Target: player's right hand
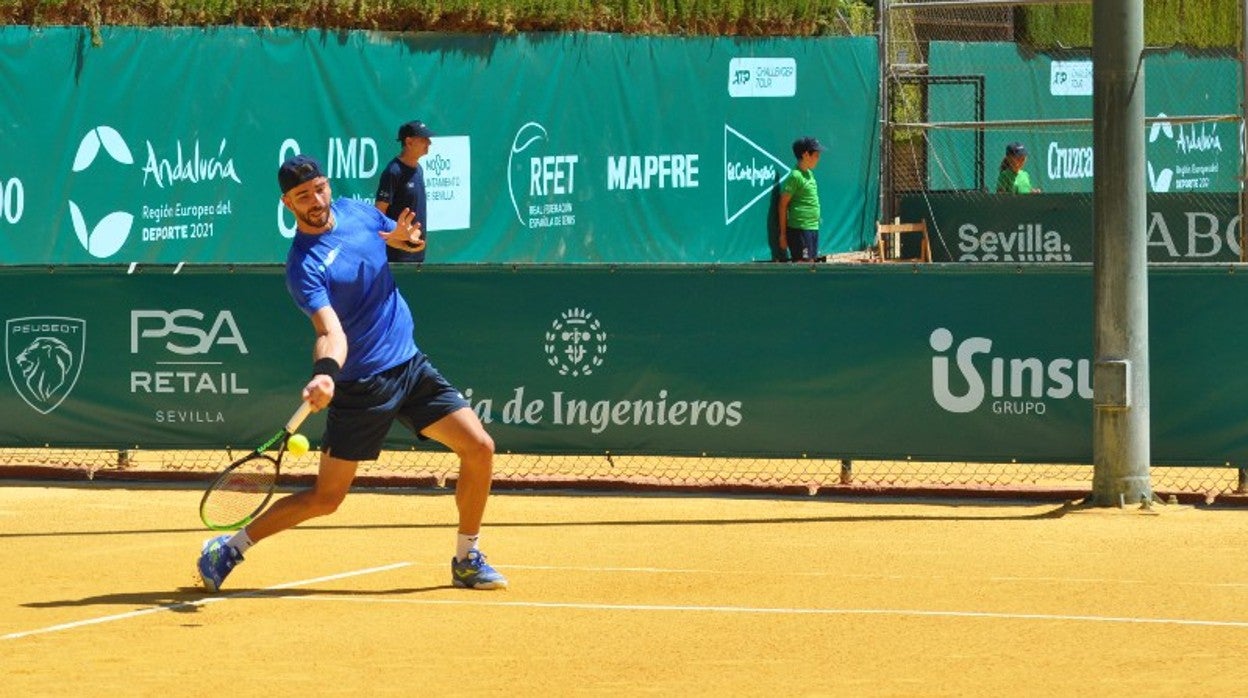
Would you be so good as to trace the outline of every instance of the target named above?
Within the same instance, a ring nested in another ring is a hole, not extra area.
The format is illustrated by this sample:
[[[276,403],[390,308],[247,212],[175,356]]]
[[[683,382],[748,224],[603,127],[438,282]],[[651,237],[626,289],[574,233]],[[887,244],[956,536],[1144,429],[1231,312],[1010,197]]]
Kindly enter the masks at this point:
[[[302,392],[302,397],[312,408],[314,412],[319,411],[328,407],[333,398],[335,386],[334,380],[325,374],[317,374],[312,377]]]

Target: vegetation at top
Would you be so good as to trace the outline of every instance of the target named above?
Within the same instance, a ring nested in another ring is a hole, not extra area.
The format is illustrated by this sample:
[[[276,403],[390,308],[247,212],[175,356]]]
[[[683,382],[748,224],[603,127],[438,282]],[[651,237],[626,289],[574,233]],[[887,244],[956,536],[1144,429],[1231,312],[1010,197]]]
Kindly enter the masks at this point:
[[[231,26],[485,33],[564,31],[593,31],[652,35],[787,36],[871,35],[875,30],[875,0],[0,0],[0,24],[16,25],[139,26]],[[1239,0],[1145,0],[1145,41],[1151,48],[1236,49],[1241,41]],[[1091,46],[1091,0],[1087,3],[1017,6],[1014,15],[1016,40],[1037,51]]]
[[[1144,0],[1145,44],[1157,48],[1223,49],[1238,47],[1240,39],[1241,11],[1238,0]],[[1021,39],[1030,46],[1041,49],[1055,49],[1090,46],[1092,37],[1092,4],[1032,5],[1022,11],[1018,28]]]
[[[875,11],[860,0],[0,0],[0,24],[110,26],[232,26],[494,33],[557,31],[595,31],[639,34],[759,36],[870,35]]]

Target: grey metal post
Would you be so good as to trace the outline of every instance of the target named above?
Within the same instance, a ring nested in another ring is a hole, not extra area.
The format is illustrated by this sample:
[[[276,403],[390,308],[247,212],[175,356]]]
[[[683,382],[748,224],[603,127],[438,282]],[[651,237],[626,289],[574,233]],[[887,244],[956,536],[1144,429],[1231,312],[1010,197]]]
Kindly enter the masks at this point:
[[[1091,503],[1097,506],[1135,505],[1153,499],[1150,475],[1150,404],[1146,227],[1145,94],[1143,40],[1143,0],[1097,0],[1092,3],[1093,35],[1094,226],[1094,405],[1093,446],[1094,471]]]
[[[1241,5],[1241,43],[1239,49],[1239,57],[1241,64],[1241,117],[1246,120],[1241,123],[1241,133],[1245,132],[1244,125],[1248,123],[1248,0],[1242,0]],[[1248,227],[1244,224],[1248,216],[1248,147],[1243,147],[1244,143],[1241,135],[1241,151],[1240,194],[1239,201],[1241,262],[1248,261]]]
[[[890,31],[891,13],[889,0],[877,0],[876,13],[878,32],[879,105],[880,123],[879,133],[880,141],[880,153],[879,222],[886,222],[892,220],[893,179],[892,168],[892,141],[893,137],[891,95],[892,86],[889,79],[891,61],[889,54],[891,47],[891,35]]]

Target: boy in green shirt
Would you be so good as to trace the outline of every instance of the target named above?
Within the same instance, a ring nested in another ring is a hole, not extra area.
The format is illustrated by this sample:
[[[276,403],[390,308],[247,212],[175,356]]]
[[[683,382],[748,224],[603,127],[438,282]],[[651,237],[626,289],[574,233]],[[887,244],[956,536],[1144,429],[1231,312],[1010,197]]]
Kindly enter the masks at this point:
[[[820,206],[816,182],[812,170],[818,163],[824,148],[817,139],[808,136],[797,139],[791,146],[798,165],[786,177],[781,184],[781,192],[778,210],[779,243],[781,248],[788,248],[792,261],[815,261],[818,257],[818,230],[820,222]]]
[[[1001,193],[1014,193],[1023,194],[1039,192],[1039,189],[1033,189],[1029,175],[1023,168],[1027,158],[1027,151],[1024,145],[1018,142],[1012,142],[1006,146],[1006,153],[1001,163],[996,192]]]

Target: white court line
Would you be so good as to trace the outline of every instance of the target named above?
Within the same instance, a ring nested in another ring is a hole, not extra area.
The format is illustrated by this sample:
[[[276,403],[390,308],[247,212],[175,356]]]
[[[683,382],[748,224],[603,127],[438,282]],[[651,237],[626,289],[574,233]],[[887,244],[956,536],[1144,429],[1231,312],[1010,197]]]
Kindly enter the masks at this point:
[[[906,581],[915,580],[966,583],[996,582],[1007,583],[1020,583],[1035,582],[1080,585],[1163,585],[1167,587],[1191,587],[1215,589],[1233,589],[1248,588],[1248,582],[1200,582],[1132,579],[1002,576],[904,575],[849,573],[834,569],[793,571],[726,569],[587,566],[548,565],[530,565],[506,563],[506,569],[513,570],[608,573],[664,574],[701,574],[747,576],[778,575],[794,577],[822,577],[879,581]],[[414,561],[415,566],[437,568],[445,565],[440,562],[421,563]]]
[[[174,603],[117,614],[50,626],[32,630],[7,634],[0,637],[0,641],[18,639],[34,635],[50,633],[121,620],[167,611],[180,610],[202,606],[211,603],[260,595],[266,592],[291,588],[397,569],[408,566],[411,562],[401,562],[383,566],[363,569],[314,578],[280,584],[259,589],[240,592],[226,596],[207,597],[193,601]]]
[[[897,616],[1082,622],[1171,625],[1238,628],[1248,629],[1248,621],[1225,621],[1186,619],[1013,613],[961,611],[940,611],[909,609],[829,609],[716,606],[632,605],[592,603],[473,601],[426,599],[370,599],[352,598],[329,595],[308,595],[304,596],[277,596],[280,600],[352,603],[378,603],[424,605],[486,606],[494,607],[541,608],[605,611],[695,612],[708,613],[792,615],[828,615]]]

